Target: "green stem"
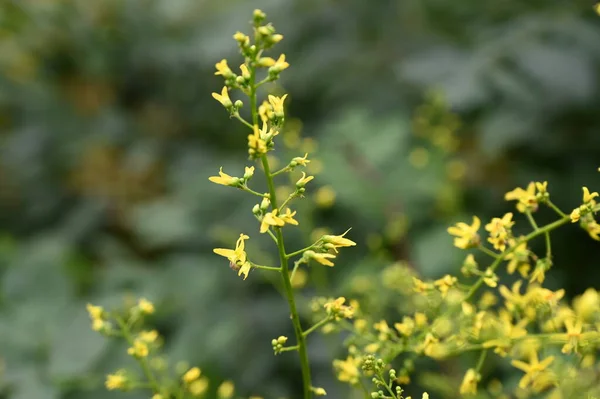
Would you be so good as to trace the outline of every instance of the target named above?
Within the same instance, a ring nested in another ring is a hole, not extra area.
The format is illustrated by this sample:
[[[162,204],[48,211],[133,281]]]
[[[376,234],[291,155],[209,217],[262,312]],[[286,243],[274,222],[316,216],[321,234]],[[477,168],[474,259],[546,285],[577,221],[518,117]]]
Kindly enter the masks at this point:
[[[533,217],[531,213],[531,211],[527,210],[526,213],[526,215],[532,227],[537,231],[539,228]]]
[[[269,266],[259,265],[252,263],[252,267],[255,268],[272,271],[278,271],[278,272],[282,269],[279,267],[275,267]]]
[[[289,165],[288,165],[283,168],[277,171],[272,173],[271,176],[273,176],[273,177],[285,172],[289,171]]]
[[[290,346],[281,348],[280,351],[280,352],[284,352],[289,351],[298,350],[298,345],[293,345],[295,346]]]
[[[303,263],[302,260],[303,259],[297,260],[299,261],[294,262],[294,266],[290,276],[290,280],[293,281],[296,273],[301,263]]]
[[[499,255],[482,245],[481,245],[477,247],[478,249],[487,255],[495,259],[497,259]]]
[[[286,255],[286,259],[287,257],[288,259],[301,254],[306,251],[311,249],[317,245],[320,240],[316,242],[307,247],[304,248],[293,252]]]
[[[555,213],[556,213],[563,218],[568,216],[563,212],[554,204],[549,200],[548,199],[547,204]]]
[[[477,373],[480,373],[481,369],[482,368],[486,358],[488,350],[486,349],[481,352],[475,371],[476,370]]]
[[[160,393],[160,387],[157,381],[152,372],[148,363],[147,358],[143,357],[141,358],[135,357],[141,367],[144,374],[148,380],[148,382],[154,393]],[[129,325],[123,320],[119,317],[115,317],[116,320],[121,329],[123,336],[130,346],[134,346],[134,341]]]
[[[321,320],[315,324],[305,331],[303,333],[304,337],[308,336],[309,334],[313,332],[327,323],[332,319],[329,316]]]
[[[549,262],[550,261],[551,263],[552,253],[551,246],[550,233],[548,232],[545,233],[546,251],[546,256]]]
[[[280,207],[282,211],[285,208],[289,201],[290,201],[295,197],[295,193],[292,194],[288,196],[288,197]]]
[[[390,393],[392,399],[396,397],[394,393],[391,389],[390,385],[387,383],[386,382],[384,377],[381,371],[377,373],[377,374],[383,384],[388,392],[389,393]]]
[[[239,115],[239,113],[236,113],[231,116],[237,119],[241,122],[246,126],[253,130],[255,130],[254,129],[253,125],[248,122]]]
[[[311,379],[310,368],[305,338],[302,332],[302,328],[297,309],[289,272],[282,231],[279,227],[275,227],[275,236],[279,253],[281,273],[283,284],[291,315],[292,322],[296,336],[302,374],[304,399],[311,399],[312,395],[311,390]],[[270,194],[270,199],[273,209],[278,209],[276,192],[272,176],[270,172],[270,166],[266,155],[262,155],[261,160]],[[258,125],[258,116],[255,77],[256,70],[252,66],[250,85],[251,88],[250,99],[253,124]]]
[[[251,189],[245,185],[241,186],[239,188],[254,195],[264,198],[268,198],[268,195],[261,193],[255,191]]]
[[[490,267],[491,271],[495,271],[505,257],[515,251],[519,245],[530,240],[555,229],[570,222],[570,216],[565,216],[565,217],[542,227],[531,233],[519,240],[512,246],[508,248],[497,257]],[[483,276],[471,287],[464,300],[466,302],[472,298],[483,283]]]

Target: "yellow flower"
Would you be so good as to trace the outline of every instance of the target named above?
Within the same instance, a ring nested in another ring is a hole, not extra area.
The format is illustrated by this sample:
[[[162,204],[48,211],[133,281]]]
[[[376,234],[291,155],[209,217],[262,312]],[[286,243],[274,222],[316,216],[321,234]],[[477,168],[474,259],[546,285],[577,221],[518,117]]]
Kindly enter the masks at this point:
[[[412,318],[408,316],[404,316],[403,319],[402,323],[396,323],[394,324],[394,328],[401,334],[407,337],[409,337],[413,332],[415,327],[415,323]]]
[[[120,370],[113,374],[107,374],[105,382],[105,387],[109,390],[122,390],[127,387],[128,379],[124,370]]]
[[[218,398],[221,399],[229,399],[233,397],[235,390],[234,384],[230,381],[224,381],[218,388],[217,392],[218,394]]]
[[[459,248],[465,249],[479,245],[480,240],[478,233],[481,223],[480,219],[476,216],[474,216],[472,225],[467,225],[466,223],[462,222],[457,223],[455,226],[452,226],[447,229],[448,233],[455,236],[454,241],[454,245]]]
[[[269,57],[261,57],[258,61],[258,66],[263,67],[270,67],[274,65],[275,65],[276,61],[273,58]]]
[[[139,339],[144,342],[148,343],[152,343],[156,341],[157,340],[159,335],[157,331],[156,330],[153,330],[149,331],[143,331],[139,333]]]
[[[102,319],[104,311],[104,309],[100,306],[96,306],[89,303],[86,306],[86,307],[91,319]]]
[[[244,280],[246,279],[249,271],[252,265],[247,261],[247,255],[245,251],[245,240],[249,239],[249,235],[241,234],[236,243],[235,249],[215,248],[213,252],[228,259],[233,268],[238,271],[238,275],[244,274]]]
[[[155,308],[152,302],[149,301],[145,298],[141,298],[138,302],[138,306],[141,312],[148,315],[153,313],[155,312]]]
[[[291,212],[290,208],[286,208],[286,212],[282,214],[279,215],[279,218],[285,222],[287,224],[298,225],[298,221],[296,221],[293,217],[295,216],[296,212],[297,211]]]
[[[334,360],[333,365],[337,373],[338,380],[352,384],[356,384],[359,382],[360,374],[359,367],[362,362],[360,358],[356,358],[351,356],[347,356],[346,360]]]
[[[233,78],[234,74],[229,67],[225,58],[215,65],[217,72],[215,72],[215,75],[221,75],[226,79]]]
[[[600,15],[600,3],[598,3],[594,5],[594,9],[597,14]],[[599,169],[600,171],[600,168]]]
[[[511,234],[511,227],[515,224],[512,220],[513,213],[507,213],[501,218],[493,218],[491,222],[486,225],[484,229],[491,233],[487,241],[493,244],[494,248],[500,251],[504,251]]]
[[[522,242],[524,243],[519,244],[515,250],[509,254],[505,256],[505,260],[508,260],[507,270],[509,274],[513,274],[517,269],[522,277],[526,278],[528,276],[530,268],[529,261],[529,251],[527,247],[527,242]],[[513,244],[509,244],[512,246]]]
[[[414,291],[420,293],[428,291],[432,289],[433,285],[430,283],[426,283],[419,279],[415,277],[412,277],[413,281]]]
[[[587,187],[583,187],[583,203],[586,204],[591,204],[592,206],[596,205],[596,201],[593,199],[599,196],[600,195],[596,192],[590,193],[589,189]]]
[[[265,123],[270,120],[274,118],[273,108],[272,107],[269,102],[265,100],[259,107],[258,109],[259,115],[263,123]]]
[[[324,242],[327,249],[333,249],[337,254],[337,248],[344,247],[349,247],[354,246],[357,244],[351,240],[344,237],[350,230],[349,229],[341,235],[325,235],[320,239]]]
[[[486,285],[493,288],[497,286],[498,278],[498,277],[491,268],[487,268],[483,276],[483,280]]]
[[[450,288],[456,284],[457,280],[457,278],[449,275],[445,275],[443,278],[439,279],[434,282],[434,286],[436,286],[440,292],[443,298],[445,298]]]
[[[519,383],[519,387],[523,389],[534,383],[536,379],[540,378],[545,371],[550,365],[554,361],[554,356],[550,356],[546,358],[540,362],[536,351],[532,351],[529,364],[519,360],[513,360],[511,363],[513,366],[525,372],[525,374],[521,379]]]
[[[577,320],[575,321],[571,318],[564,320],[564,323],[567,331],[566,336],[568,340],[566,344],[561,349],[562,353],[567,354],[571,353],[573,350],[577,352],[579,341],[582,337],[583,324],[581,320]]]
[[[268,95],[268,99],[271,106],[273,110],[275,116],[279,118],[283,118],[284,116],[284,102],[287,97],[287,93],[285,95],[281,97],[277,97],[272,95]]]
[[[344,306],[345,301],[345,297],[340,297],[323,305],[326,310],[328,315],[332,316],[335,320],[339,320],[342,318],[346,318],[351,319],[354,314],[354,309],[350,306]]]
[[[286,56],[284,55],[286,54],[281,54],[275,63],[269,68],[269,72],[278,73],[288,68],[290,64],[285,61]]]
[[[463,395],[468,394],[477,394],[477,384],[481,377],[476,370],[471,368],[471,369],[467,370],[460,387],[459,393]]]
[[[250,79],[251,77],[250,73],[246,64],[242,64],[241,63],[240,68],[242,75],[241,75],[246,81]]]
[[[261,220],[260,233],[266,233],[271,226],[283,227],[285,224],[284,220],[277,216],[278,210],[277,208],[271,212],[266,213]]]
[[[308,153],[307,153],[303,156],[305,157],[294,157],[290,163],[291,168],[292,167],[295,167],[299,165],[302,166],[307,166],[311,161],[307,159],[308,155]]]
[[[311,387],[311,389],[316,396],[326,396],[327,394],[324,388],[318,387]]]
[[[212,97],[222,104],[225,108],[229,109],[233,107],[233,104],[229,96],[227,87],[225,86],[224,86],[220,94],[212,92]]]
[[[590,236],[592,238],[595,240],[600,241],[600,225],[594,221],[585,224],[584,227]]]
[[[203,377],[190,383],[190,384],[188,388],[189,392],[194,396],[201,396],[206,393],[208,389],[209,383],[207,378]]]
[[[198,379],[201,375],[201,371],[198,367],[194,367],[190,369],[182,376],[182,381],[187,384],[189,384]]]
[[[334,259],[336,256],[332,254],[326,253],[317,253],[313,251],[309,250],[304,252],[304,256],[305,258],[314,260],[323,265],[328,266],[334,266],[334,263],[329,260],[330,259]]]
[[[518,201],[517,206],[518,212],[524,213],[528,210],[532,211],[536,211],[538,208],[538,201],[536,195],[536,185],[533,181],[527,186],[527,190],[519,187],[505,194],[505,200],[510,201]],[[541,188],[545,188],[542,184]]]
[[[302,188],[309,182],[314,179],[314,176],[306,176],[305,172],[302,172],[302,176],[296,183],[296,187],[298,188]]]
[[[105,311],[101,306],[96,306],[89,303],[86,306],[88,312],[92,322],[92,329],[95,331],[100,331],[107,327],[108,323],[103,319]]]
[[[263,122],[263,129],[265,132],[261,131],[257,125],[254,125],[254,130],[253,134],[248,135],[248,152],[251,158],[255,159],[267,153],[268,149],[267,143],[262,137],[263,133],[266,133],[266,122]]]
[[[236,40],[240,45],[240,46],[244,47],[248,45],[250,41],[250,38],[246,35],[238,31],[233,36],[234,40]]]
[[[149,353],[149,349],[146,343],[139,339],[135,339],[132,347],[128,348],[127,353],[132,356],[139,358],[143,358],[147,357]]]
[[[505,305],[508,310],[523,309],[527,302],[527,298],[520,294],[520,289],[523,281],[518,279],[513,285],[510,290],[505,286],[499,286],[499,294],[505,298]]]
[[[236,177],[233,177],[223,172],[221,167],[219,172],[219,176],[213,176],[209,177],[209,181],[210,181],[217,184],[234,187],[239,186],[240,182],[240,179]]]
[[[600,296],[598,292],[593,288],[588,288],[582,295],[574,299],[573,303],[573,307],[577,315],[585,321],[589,322],[595,319],[595,315],[600,311]]]

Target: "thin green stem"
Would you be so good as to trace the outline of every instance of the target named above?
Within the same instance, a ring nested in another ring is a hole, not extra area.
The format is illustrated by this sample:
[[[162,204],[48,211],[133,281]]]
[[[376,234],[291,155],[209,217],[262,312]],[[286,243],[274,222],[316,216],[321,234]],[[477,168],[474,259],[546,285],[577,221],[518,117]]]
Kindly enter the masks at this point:
[[[311,249],[316,246],[319,242],[320,240],[317,241],[309,246],[299,250],[293,252],[286,255],[287,260],[288,259],[301,254],[306,251]]]
[[[535,230],[537,231],[539,228],[530,210],[526,210],[526,212],[525,212],[529,222],[534,229]]]
[[[287,206],[288,202],[292,200],[295,196],[295,193],[292,194],[288,196],[288,197],[283,203],[280,207],[281,211],[282,210]]]
[[[549,200],[546,203],[552,210],[560,216],[564,218],[568,216],[554,204]]]
[[[551,244],[550,233],[548,232],[545,233],[546,251],[546,256],[549,262],[550,261],[551,263],[552,253]]]
[[[506,257],[517,249],[519,245],[530,240],[555,229],[570,222],[570,217],[566,216],[565,217],[535,230],[535,231],[520,239],[512,246],[503,251],[490,266],[491,271],[495,271],[496,269]],[[483,277],[480,277],[471,288],[464,300],[466,302],[472,298],[483,283]]]
[[[303,263],[302,260],[297,260],[299,261],[294,262],[294,266],[290,276],[290,280],[293,281],[296,273],[300,265],[301,264]]]
[[[499,258],[498,257],[498,254],[487,248],[482,245],[481,245],[477,247],[478,249],[487,255],[495,259]]]
[[[306,343],[297,309],[289,272],[282,231],[279,227],[275,227],[275,234],[280,260],[280,268],[283,284],[291,315],[292,322],[296,336],[303,383],[303,395],[304,399],[311,399],[312,395],[311,388],[311,376]],[[262,155],[261,160],[270,194],[270,199],[273,209],[278,209],[276,192],[274,182],[270,170],[270,166],[266,155]],[[259,117],[258,114],[255,78],[256,69],[252,66],[251,70],[250,89],[250,103],[253,124],[257,126]]]
[[[253,125],[248,122],[243,118],[238,114],[240,113],[236,113],[231,116],[237,119],[241,122],[246,126],[253,130],[255,130],[254,129]]]
[[[143,357],[135,357],[148,381],[149,384],[152,390],[156,393],[160,392],[160,386],[158,382],[152,372],[148,363],[147,358]],[[134,340],[131,333],[130,326],[124,320],[117,316],[115,318],[117,322],[121,329],[123,336],[130,346],[134,346]]]
[[[239,188],[254,195],[264,198],[268,198],[268,195],[266,194],[260,193],[255,191],[251,189],[245,185],[243,185]]]
[[[479,359],[475,369],[478,374],[481,370],[485,361],[488,351],[487,349],[486,349],[482,351],[479,357]]]
[[[252,267],[255,268],[272,271],[276,271],[280,273],[281,269],[280,267],[275,267],[269,266],[259,265],[252,263]]]
[[[308,335],[321,327],[329,322],[331,319],[328,315],[327,317],[321,320],[303,332],[304,337],[308,336]]]
[[[289,165],[277,171],[272,173],[271,176],[274,177],[282,173],[284,173],[290,170]]]
[[[293,345],[295,346],[290,346],[281,348],[280,351],[281,352],[292,351],[297,350],[299,349],[298,345]]]
[[[268,229],[267,232],[276,244],[278,243],[277,237],[276,237],[270,229]]]
[[[381,371],[380,370],[377,374],[383,384],[388,392],[391,396],[392,399],[396,397],[389,384],[387,383],[386,382],[384,377]]]

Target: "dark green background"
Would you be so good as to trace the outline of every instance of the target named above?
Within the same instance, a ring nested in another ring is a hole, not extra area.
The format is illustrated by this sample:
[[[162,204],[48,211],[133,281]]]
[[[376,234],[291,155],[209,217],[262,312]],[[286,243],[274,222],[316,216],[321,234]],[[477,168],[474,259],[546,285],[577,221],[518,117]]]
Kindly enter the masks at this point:
[[[314,156],[325,165],[311,189],[332,184],[338,195],[333,208],[315,208],[307,201],[298,206],[301,226],[288,234],[288,248],[301,248],[313,227],[330,226],[337,234],[352,226],[350,237],[360,245],[344,252],[334,269],[312,267],[313,282],[305,295],[346,295],[354,273],[376,273],[395,260],[404,259],[428,277],[458,271],[464,254],[454,248],[444,228],[475,213],[485,220],[511,210],[502,193],[533,180],[548,180],[552,199],[567,212],[580,202],[582,184],[599,190],[600,142],[600,17],[593,13],[591,1],[297,0],[280,1],[118,0],[4,0],[0,2],[0,358],[5,366],[0,378],[0,397],[15,399],[96,398],[125,397],[102,389],[103,374],[130,363],[122,346],[102,339],[90,330],[84,304],[90,301],[108,306],[120,304],[125,296],[145,296],[156,302],[159,311],[153,322],[166,337],[168,357],[200,365],[215,387],[222,379],[233,378],[242,394],[297,397],[299,371],[294,354],[273,357],[269,340],[279,335],[292,335],[284,302],[269,283],[269,276],[254,271],[244,283],[211,251],[214,246],[232,246],[240,231],[250,234],[249,250],[271,264],[276,261],[269,241],[260,236],[250,211],[255,199],[207,181],[222,166],[233,175],[247,164],[245,133],[209,95],[223,84],[214,74],[214,63],[227,57],[232,67],[239,65],[232,33],[245,29],[253,8],[261,7],[285,38],[277,50],[285,52],[292,67],[284,73],[280,85],[289,94],[289,120],[302,119],[302,136],[315,138],[319,146]],[[440,90],[462,122],[458,152],[447,154],[433,148],[428,166],[417,170],[406,160],[413,148],[432,145],[412,135],[412,118],[430,90]],[[571,225],[554,236],[556,266],[548,276],[549,287],[566,287],[570,297],[598,284],[598,244]],[[349,397],[333,379],[331,359],[344,353],[329,341],[318,337],[310,342],[315,384],[326,388],[332,398]],[[448,180],[445,165],[450,158],[466,161],[467,174],[461,181]],[[405,216],[409,222],[407,235],[391,234],[395,222]],[[552,220],[551,212],[541,212],[539,222]],[[283,152],[285,158],[302,155],[300,150]],[[137,392],[129,398],[149,397]]]

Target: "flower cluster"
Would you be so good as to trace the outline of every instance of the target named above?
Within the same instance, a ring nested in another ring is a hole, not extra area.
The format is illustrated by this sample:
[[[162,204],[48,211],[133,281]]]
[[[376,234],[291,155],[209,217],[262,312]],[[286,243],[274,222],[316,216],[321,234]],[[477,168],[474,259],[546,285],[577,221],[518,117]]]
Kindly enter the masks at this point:
[[[460,395],[476,395],[485,380],[484,365],[492,353],[499,358],[510,358],[510,364],[521,374],[518,387],[521,396],[544,393],[549,398],[565,398],[583,392],[597,393],[593,376],[579,378],[572,372],[586,364],[594,364],[596,351],[600,348],[600,294],[592,288],[569,304],[564,302],[565,290],[552,290],[543,286],[546,273],[552,265],[550,232],[562,226],[587,218],[587,225],[595,223],[594,216],[600,209],[594,200],[598,195],[584,188],[583,204],[568,215],[551,202],[547,183],[530,183],[527,189],[516,189],[507,194],[507,200],[517,200],[517,210],[525,215],[531,230],[529,234],[516,237],[512,232],[515,222],[512,212],[493,219],[486,226],[488,247],[480,236],[481,220],[474,216],[472,224],[459,223],[448,229],[457,248],[477,250],[467,255],[461,269],[465,281],[449,274],[431,282],[420,279],[407,269],[403,274],[407,277],[412,275],[413,293],[407,292],[401,281],[384,284],[390,288],[401,287],[405,313],[400,320],[392,323],[376,318],[377,309],[363,309],[354,324],[345,326],[352,332],[348,359],[333,362],[340,380],[356,386],[364,379],[372,379],[377,386],[386,387],[383,362],[373,364],[374,356],[396,362],[403,358],[405,363],[399,370],[389,369],[390,374],[401,376],[404,384],[409,383],[413,359],[419,355],[440,361],[472,352],[479,353],[477,364],[467,369],[461,383],[454,388]],[[540,209],[540,205],[545,205],[558,216],[558,220],[543,226],[539,226],[532,214]],[[503,264],[508,275],[518,271],[520,278],[510,286],[501,283],[498,271]],[[529,242],[538,237],[544,237],[547,252],[541,257],[530,249]],[[372,397],[396,397],[390,386]],[[368,303],[367,297],[378,294],[362,289],[361,304]],[[489,266],[480,269],[481,257],[491,259]],[[358,359],[363,359],[363,369],[356,368]],[[386,270],[382,275],[387,281],[392,274]],[[396,275],[400,266],[396,264],[390,267]]]

